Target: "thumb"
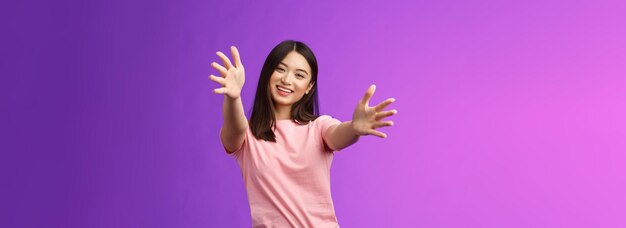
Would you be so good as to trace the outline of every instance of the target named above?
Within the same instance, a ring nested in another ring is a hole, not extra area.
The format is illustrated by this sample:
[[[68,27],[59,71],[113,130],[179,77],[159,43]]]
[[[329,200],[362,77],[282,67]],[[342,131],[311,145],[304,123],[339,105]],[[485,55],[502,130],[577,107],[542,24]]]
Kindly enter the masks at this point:
[[[367,106],[368,104],[369,106],[369,102],[374,93],[376,89],[376,87],[373,83],[367,90],[364,96],[361,100],[361,103]]]

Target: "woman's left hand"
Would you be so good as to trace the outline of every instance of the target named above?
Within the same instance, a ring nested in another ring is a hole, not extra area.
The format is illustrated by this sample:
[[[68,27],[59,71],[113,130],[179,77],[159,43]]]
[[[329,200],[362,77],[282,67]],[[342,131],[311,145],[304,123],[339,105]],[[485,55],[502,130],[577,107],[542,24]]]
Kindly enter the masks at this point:
[[[371,107],[369,106],[369,102],[375,91],[376,87],[375,85],[371,85],[368,89],[366,93],[357,106],[353,114],[352,124],[353,128],[358,135],[374,135],[382,138],[386,138],[388,136],[386,134],[376,130],[374,130],[381,127],[392,126],[394,121],[382,121],[382,119],[393,115],[397,113],[397,110],[382,111],[389,105],[396,100],[394,98],[390,98],[382,102],[375,106]]]

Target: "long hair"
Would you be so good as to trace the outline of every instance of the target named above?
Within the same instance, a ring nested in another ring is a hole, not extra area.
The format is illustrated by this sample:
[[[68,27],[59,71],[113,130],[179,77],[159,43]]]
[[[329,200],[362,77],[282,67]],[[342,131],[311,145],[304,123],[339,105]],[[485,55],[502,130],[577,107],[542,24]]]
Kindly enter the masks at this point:
[[[292,120],[298,124],[304,125],[316,119],[319,115],[317,84],[318,67],[316,58],[310,48],[305,44],[301,42],[292,40],[285,40],[273,48],[267,57],[262,68],[259,79],[250,120],[250,125],[251,131],[256,138],[267,141],[276,142],[276,137],[274,133],[275,125],[275,119],[274,106],[269,88],[269,84],[271,76],[279,64],[290,52],[295,51],[303,56],[311,67],[311,79],[310,83],[314,83],[313,88],[292,106],[291,115]]]

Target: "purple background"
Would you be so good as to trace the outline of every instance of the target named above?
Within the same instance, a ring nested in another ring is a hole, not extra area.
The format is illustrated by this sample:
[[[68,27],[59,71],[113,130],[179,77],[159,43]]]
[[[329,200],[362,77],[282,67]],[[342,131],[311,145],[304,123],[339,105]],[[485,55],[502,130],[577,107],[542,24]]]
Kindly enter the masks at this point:
[[[227,51],[229,45],[238,45],[248,75],[242,97],[246,111],[250,110],[261,66],[270,49],[284,39],[304,40],[314,51],[320,64],[319,85],[322,113],[348,121],[357,102],[372,82],[379,87],[373,99],[374,104],[392,96],[398,100],[391,107],[399,110],[394,127],[385,129],[389,139],[366,137],[335,156],[332,172],[332,194],[341,227],[626,227],[626,58],[626,1],[451,1],[445,0],[406,3],[347,1],[333,3],[229,1],[219,2],[195,1],[57,1],[51,2],[5,1],[0,5],[2,97],[2,160],[1,227],[249,227],[251,223],[245,190],[237,162],[225,154],[217,136],[221,122],[222,97],[211,92],[217,85],[206,77],[215,72],[208,63],[218,60],[214,51]]]

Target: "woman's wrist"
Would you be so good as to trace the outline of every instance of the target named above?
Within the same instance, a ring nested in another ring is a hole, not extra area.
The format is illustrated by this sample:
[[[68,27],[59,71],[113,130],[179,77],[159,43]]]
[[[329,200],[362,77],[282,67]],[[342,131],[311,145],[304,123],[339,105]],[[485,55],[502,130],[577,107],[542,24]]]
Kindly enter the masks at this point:
[[[357,137],[361,136],[363,134],[360,134],[356,127],[357,126],[353,123],[355,122],[351,120],[349,121],[348,122],[348,123],[350,127],[352,134],[353,135]]]

